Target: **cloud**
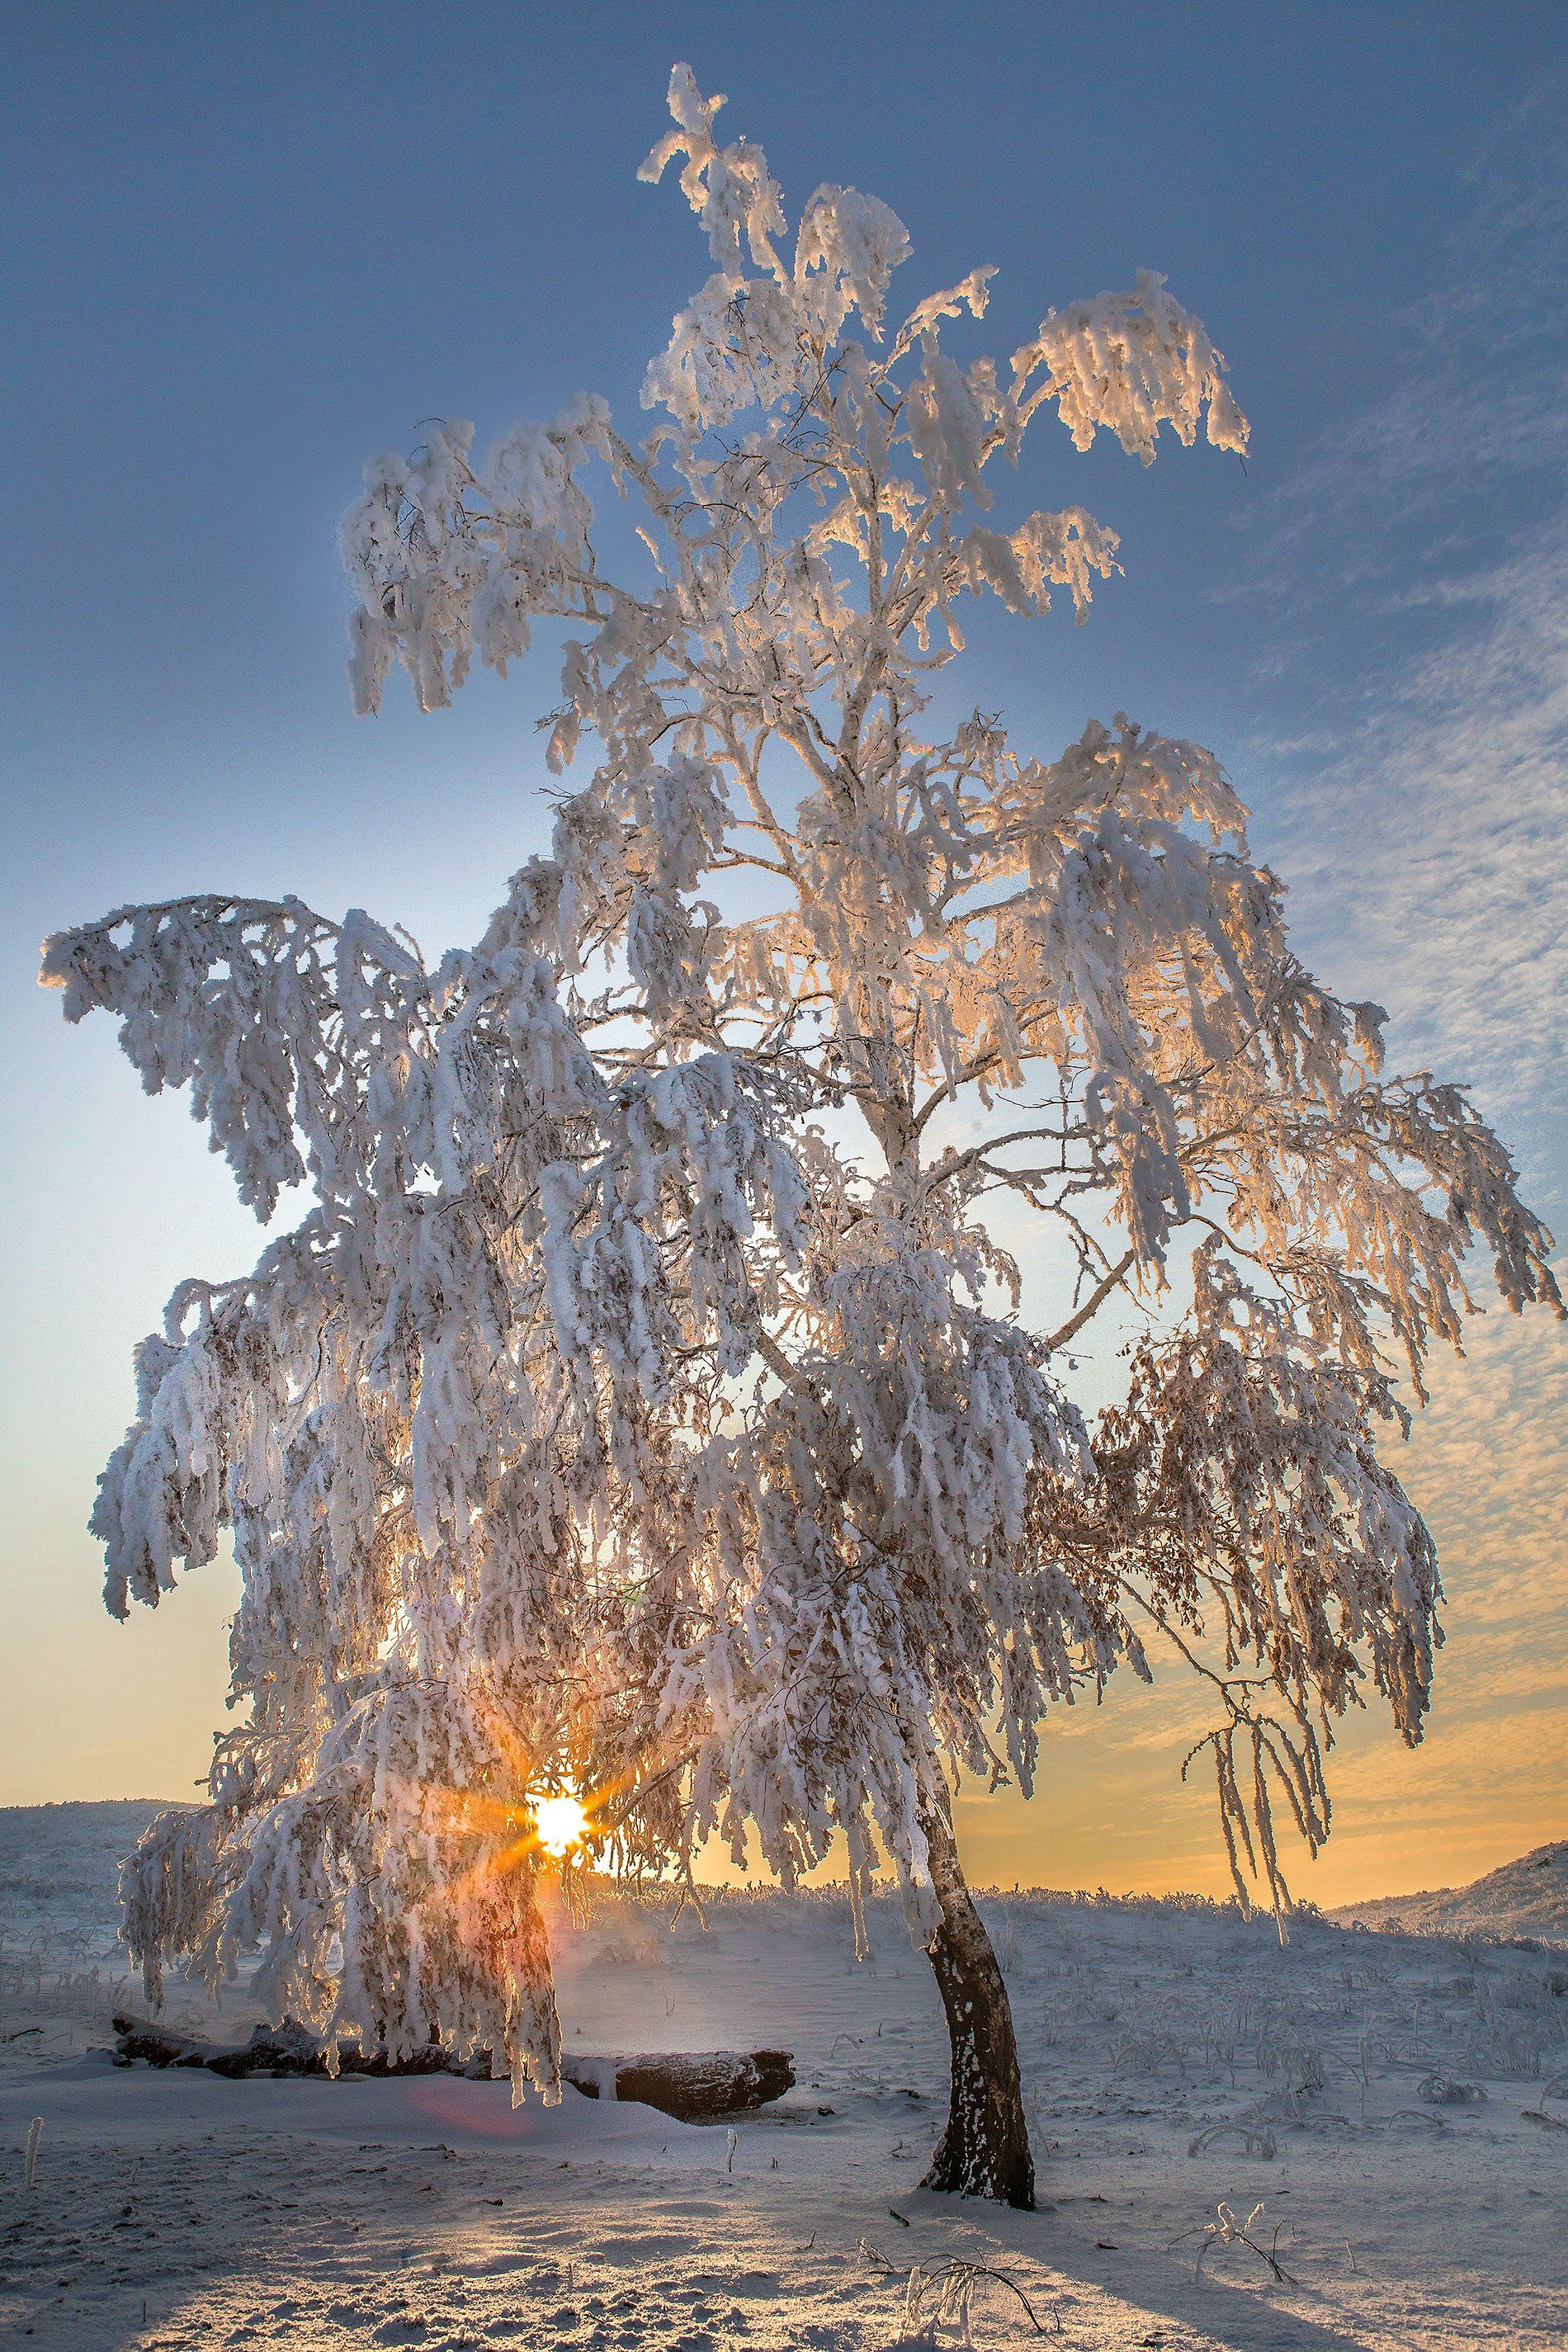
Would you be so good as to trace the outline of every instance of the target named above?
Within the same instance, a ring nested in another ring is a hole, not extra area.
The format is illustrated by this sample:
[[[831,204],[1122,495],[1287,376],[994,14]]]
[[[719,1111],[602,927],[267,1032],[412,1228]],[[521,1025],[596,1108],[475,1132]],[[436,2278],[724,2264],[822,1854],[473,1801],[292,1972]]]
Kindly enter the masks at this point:
[[[1568,1623],[1558,1608],[1566,1550],[1561,1476],[1568,1454],[1568,1337],[1537,1315],[1516,1318],[1496,1309],[1468,1325],[1466,1361],[1437,1366],[1432,1406],[1417,1420],[1405,1457],[1393,1465],[1426,1509],[1439,1541],[1453,1613],[1473,1625],[1529,1627],[1533,1643],[1568,1657]]]
[[[1455,575],[1466,570],[1466,550],[1497,546],[1498,499],[1520,478],[1551,477],[1558,496],[1568,431],[1563,379],[1568,287],[1568,73],[1545,74],[1519,105],[1479,130],[1471,160],[1460,177],[1461,222],[1439,258],[1436,279],[1385,321],[1366,362],[1366,373],[1384,373],[1385,388],[1367,400],[1350,395],[1290,475],[1257,505],[1253,563],[1241,593],[1273,593],[1296,618],[1315,601],[1339,598],[1348,584],[1405,586],[1415,543]]]
[[[1395,1015],[1394,1046],[1405,1064],[1429,1062],[1473,1081],[1485,1107],[1524,1115],[1539,1151],[1542,1122],[1568,1107],[1568,528],[1555,520],[1528,549],[1488,572],[1432,586],[1425,593],[1458,619],[1439,646],[1415,658],[1388,683],[1385,700],[1322,759],[1308,796],[1274,819],[1268,845],[1292,877],[1292,913],[1298,928],[1331,958],[1337,982],[1378,994]]]
[[[1389,1004],[1396,1065],[1470,1079],[1481,1108],[1521,1150],[1530,1197],[1568,1228],[1568,530],[1563,494],[1568,404],[1568,76],[1543,84],[1480,142],[1468,178],[1469,216],[1435,268],[1436,283],[1387,324],[1384,391],[1357,404],[1352,394],[1289,481],[1260,501],[1245,593],[1274,606],[1280,679],[1296,678],[1296,710],[1247,760],[1269,775],[1256,837],[1290,881],[1293,934],[1332,986]],[[1287,1842],[1291,1884],[1321,1902],[1470,1876],[1563,1830],[1562,1790],[1568,1782],[1568,1634],[1562,1466],[1568,1458],[1568,1339],[1540,1312],[1515,1319],[1495,1302],[1468,1326],[1467,1360],[1435,1364],[1433,1404],[1386,1457],[1434,1528],[1449,1601],[1426,1739],[1405,1748],[1375,1696],[1339,1725],[1328,1765],[1335,1832],[1316,1870]],[[975,1798],[962,1810],[979,1874],[1079,1884],[1226,1886],[1207,1759],[1180,1783],[1181,1757],[1213,1722],[1212,1694],[1181,1671],[1161,1671],[1153,1692],[1113,1683],[1104,1705],[1057,1710],[1046,1728],[1037,1802]]]
[[[1293,474],[1257,505],[1245,593],[1274,607],[1274,651],[1264,666],[1296,683],[1296,709],[1274,736],[1249,747],[1266,779],[1257,840],[1291,881],[1291,922],[1302,950],[1336,988],[1390,1006],[1394,1065],[1466,1079],[1520,1153],[1536,1205],[1568,1214],[1568,76],[1556,73],[1480,132],[1462,187],[1468,205],[1428,288],[1387,322],[1384,389],[1332,416]]]
[[[1373,338],[1365,373],[1384,372],[1384,389],[1358,403],[1352,391],[1290,476],[1256,505],[1241,593],[1274,608],[1275,648],[1263,666],[1300,684],[1331,636],[1331,716],[1288,725],[1250,751],[1275,787],[1266,793],[1258,840],[1292,879],[1292,921],[1336,985],[1390,1003],[1399,1059],[1472,1079],[1484,1105],[1505,1114],[1542,1171],[1568,1154],[1546,1123],[1568,1113],[1568,1045],[1561,1013],[1568,977],[1568,522],[1563,495],[1568,426],[1568,74],[1544,76],[1516,108],[1480,129],[1462,185],[1462,222],[1436,262],[1435,278]]]

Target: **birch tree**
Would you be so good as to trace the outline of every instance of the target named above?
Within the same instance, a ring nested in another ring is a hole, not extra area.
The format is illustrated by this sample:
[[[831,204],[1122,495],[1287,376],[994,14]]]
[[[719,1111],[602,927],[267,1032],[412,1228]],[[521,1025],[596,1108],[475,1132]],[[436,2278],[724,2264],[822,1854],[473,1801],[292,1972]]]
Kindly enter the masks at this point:
[[[709,272],[647,372],[637,429],[592,394],[478,451],[467,422],[373,462],[343,525],[357,706],[369,714],[401,666],[423,710],[447,706],[478,662],[504,675],[542,627],[562,661],[546,733],[552,841],[516,871],[482,939],[430,966],[399,929],[237,896],[123,908],[48,942],[44,969],[72,1020],[106,1008],[148,1090],[182,1086],[260,1220],[300,1185],[312,1204],[237,1280],[184,1283],[137,1356],[138,1416],[104,1475],[94,1519],[118,1615],[232,1542],[244,1585],[231,1645],[237,1723],[216,1741],[209,1803],[163,1816],[127,1867],[128,1936],[153,1991],[176,1955],[218,1981],[255,1946],[268,2010],[405,2053],[437,2035],[556,2097],[560,2049],[538,1894],[540,1802],[577,1791],[603,1869],[668,1875],[710,1840],[792,1883],[839,1846],[855,1895],[885,1866],[935,1970],[952,2035],[952,2098],[930,2185],[1031,2204],[1033,2175],[1005,1986],[960,1865],[952,1800],[963,1776],[1031,1791],[1049,1710],[1166,1654],[1212,1693],[1206,1759],[1238,1887],[1288,1906],[1271,1799],[1314,1851],[1330,1827],[1322,1758],[1337,1717],[1374,1693],[1413,1742],[1428,1702],[1440,1592],[1431,1536],[1386,1463],[1436,1343],[1458,1347],[1482,1254],[1509,1307],[1562,1301],[1507,1151],[1456,1085],[1384,1071],[1380,1007],[1340,1002],[1289,950],[1279,880],[1248,851],[1246,810],[1212,752],[1116,716],[1049,754],[954,694],[971,602],[1079,619],[1117,568],[1117,535],[1079,505],[1024,514],[1007,487],[1037,425],[1151,462],[1162,435],[1239,454],[1248,434],[1219,352],[1157,275],[1056,310],[1008,357],[973,355],[992,270],[901,308],[891,298],[910,240],[886,203],[825,184],[789,226],[766,160],[678,66],[647,181],[673,173],[707,242]],[[1091,1423],[1071,1397],[1072,1343],[1133,1297],[1150,1310],[1124,1398]],[[636,560],[609,566],[593,500],[636,514]],[[1047,1234],[1026,1316],[1013,1243]]]

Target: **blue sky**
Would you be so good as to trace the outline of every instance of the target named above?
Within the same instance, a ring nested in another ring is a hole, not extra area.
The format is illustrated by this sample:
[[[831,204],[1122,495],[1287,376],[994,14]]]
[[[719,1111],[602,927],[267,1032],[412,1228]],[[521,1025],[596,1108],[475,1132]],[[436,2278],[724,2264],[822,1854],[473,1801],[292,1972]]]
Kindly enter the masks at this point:
[[[177,1102],[144,1102],[106,1026],[68,1032],[31,983],[43,932],[128,900],[223,886],[368,907],[437,948],[471,935],[540,832],[538,711],[555,698],[547,661],[420,720],[399,691],[374,724],[350,716],[332,526],[372,449],[410,444],[431,415],[474,416],[482,437],[587,385],[633,416],[643,367],[708,263],[678,196],[637,183],[676,56],[731,97],[726,124],[760,139],[794,208],[825,178],[873,189],[910,227],[910,299],[984,260],[1001,265],[984,347],[1010,349],[1048,307],[1160,268],[1226,352],[1254,434],[1249,463],[1171,447],[1153,468],[1037,441],[1019,506],[1079,501],[1121,532],[1126,577],[1105,587],[1086,628],[996,619],[977,629],[963,692],[1044,751],[1116,709],[1215,746],[1258,814],[1258,842],[1289,876],[1304,950],[1334,983],[1392,1006],[1399,1056],[1470,1076],[1524,1159],[1534,1202],[1568,1233],[1564,1064],[1568,361],[1568,23],[1560,7],[73,7],[3,11],[7,83],[5,404],[11,503],[1,778],[10,852],[0,963],[11,1143],[5,1159],[6,1528],[0,1591],[0,1800],[174,1791],[197,1772],[222,1706],[223,1570],[129,1630],[102,1620],[85,1517],[97,1470],[129,1414],[128,1350],[179,1275],[232,1269],[257,1240]],[[1449,1716],[1415,1762],[1352,1745],[1336,1869],[1399,1874],[1374,1815],[1402,1802],[1413,1884],[1436,1836],[1489,1862],[1538,1832],[1563,1774],[1563,1345],[1544,1324],[1515,1333],[1490,1318],[1468,1385],[1445,1384],[1409,1477],[1434,1512],[1452,1591]],[[1173,1718],[1131,1715],[1065,1740],[1060,1802],[972,1826],[1007,1877],[1197,1880],[1208,1868],[1209,1823],[1173,1790]]]

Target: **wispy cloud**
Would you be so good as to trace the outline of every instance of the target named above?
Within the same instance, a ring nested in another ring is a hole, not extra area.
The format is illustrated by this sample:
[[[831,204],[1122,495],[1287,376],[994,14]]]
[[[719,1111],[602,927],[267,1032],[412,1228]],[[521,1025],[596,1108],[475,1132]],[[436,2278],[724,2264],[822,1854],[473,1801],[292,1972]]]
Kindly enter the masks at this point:
[[[1332,985],[1389,1004],[1397,1064],[1467,1079],[1524,1160],[1531,1197],[1568,1228],[1568,79],[1541,87],[1480,144],[1469,177],[1469,221],[1388,332],[1394,357],[1374,398],[1348,402],[1290,478],[1259,504],[1247,593],[1273,606],[1281,729],[1246,760],[1274,782],[1260,797],[1258,845],[1290,880],[1293,932]],[[1336,1831],[1318,1869],[1294,1874],[1320,1900],[1464,1878],[1564,1829],[1562,1795],[1568,1759],[1568,1550],[1561,1486],[1568,1448],[1568,1342],[1542,1314],[1515,1319],[1495,1304],[1468,1328],[1467,1361],[1435,1366],[1433,1403],[1391,1462],[1434,1527],[1447,1591],[1447,1633],[1426,1740],[1405,1749],[1377,1700],[1342,1725],[1330,1767]],[[1153,1694],[1113,1692],[1106,1706],[1058,1717],[1047,1738],[1047,1846],[1058,1874],[1223,1884],[1206,1792],[1179,1786],[1180,1756],[1213,1717],[1182,1677],[1163,1675]],[[1307,701],[1325,679],[1335,695],[1326,717]]]
[[[1521,478],[1557,476],[1568,453],[1568,405],[1563,397],[1563,361],[1568,350],[1568,74],[1545,75],[1514,110],[1480,128],[1460,188],[1469,201],[1458,228],[1434,259],[1434,278],[1384,323],[1381,388],[1359,398],[1353,383],[1305,458],[1255,509],[1253,558],[1241,593],[1272,593],[1297,620],[1316,601],[1340,598],[1352,584],[1405,593],[1414,535],[1426,562],[1458,575],[1499,545],[1498,492]]]
[[[1394,1465],[1423,1502],[1438,1538],[1453,1614],[1472,1629],[1511,1628],[1529,1635],[1531,1648],[1521,1673],[1556,1658],[1560,1671],[1568,1668],[1568,1614],[1559,1606],[1566,1550],[1562,1481],[1568,1456],[1568,1337],[1539,1317],[1518,1318],[1495,1309],[1468,1327],[1468,1361],[1437,1366],[1433,1403],[1415,1423],[1406,1457]]]
[[[1549,1123],[1568,1110],[1568,78],[1552,77],[1482,135],[1467,177],[1471,209],[1427,289],[1390,323],[1393,374],[1376,396],[1335,416],[1297,471],[1259,505],[1247,593],[1274,602],[1280,654],[1360,614],[1381,653],[1355,668],[1353,643],[1336,648],[1334,714],[1310,733],[1254,747],[1277,782],[1265,805],[1260,838],[1293,881],[1293,919],[1338,983],[1390,1003],[1399,1058],[1473,1080],[1486,1107],[1507,1115],[1542,1171],[1568,1155]]]
[[[1555,518],[1527,550],[1489,572],[1437,584],[1426,592],[1454,619],[1442,642],[1388,681],[1384,703],[1322,758],[1310,793],[1277,814],[1269,831],[1292,883],[1296,921],[1333,954],[1336,978],[1382,995],[1395,1014],[1401,1059],[1432,1062],[1476,1083],[1489,1106],[1527,1112],[1533,1130],[1547,1112],[1568,1112],[1568,529]]]

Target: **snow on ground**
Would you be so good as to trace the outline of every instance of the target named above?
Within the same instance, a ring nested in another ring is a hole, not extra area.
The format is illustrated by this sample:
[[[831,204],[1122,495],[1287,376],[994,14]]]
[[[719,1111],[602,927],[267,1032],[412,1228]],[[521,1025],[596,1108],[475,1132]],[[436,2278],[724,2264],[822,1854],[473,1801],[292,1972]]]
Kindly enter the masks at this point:
[[[117,1874],[119,1863],[164,1806],[152,1800],[0,1808],[0,1948],[38,1946],[52,1954],[100,1956],[114,1950],[118,1927]]]
[[[802,2079],[784,2101],[726,2131],[567,2094],[560,2109],[510,2108],[506,2087],[442,2077],[389,2082],[226,2081],[205,2074],[116,2069],[101,2053],[110,1984],[59,1951],[30,1969],[12,1931],[0,1967],[0,2340],[51,2352],[172,2352],[186,2347],[570,2347],[570,2352],[764,2352],[789,2346],[877,2352],[908,2339],[906,2295],[953,2260],[1006,2272],[1063,2347],[1161,2347],[1161,2352],[1416,2352],[1559,2347],[1568,2340],[1568,2132],[1531,2117],[1568,2116],[1552,2075],[1568,2063],[1568,1963],[1553,1954],[1301,1923],[1289,1948],[1228,1910],[1013,1895],[985,1901],[1017,2011],[1045,2210],[1030,2216],[923,2194],[915,2187],[942,2114],[946,2051],[931,1978],[888,1900],[871,1906],[872,1962],[855,1965],[842,1897],[723,1895],[670,1926],[673,1896],[593,1903],[587,1922],[556,1921],[567,2044],[586,2051],[791,2044]],[[1010,2348],[1037,2339],[1021,2301],[1000,2279],[979,2277],[969,2305],[973,2345]],[[1278,2256],[1288,2284],[1243,2246],[1198,2251],[1223,2200]],[[172,2011],[239,2038],[254,2014],[237,1992],[215,2022],[189,1988],[174,1988]],[[1433,2105],[1431,2075],[1484,2089],[1485,2100]],[[35,1876],[69,1882],[77,1932],[93,1905],[42,1854]],[[33,2189],[24,2186],[25,2144],[31,2117],[43,2117]]]
[[[1347,1924],[1355,1919],[1369,1927],[1404,1928],[1422,1934],[1460,1935],[1477,1932],[1499,1937],[1528,1937],[1568,1945],[1568,1840],[1545,1844],[1466,1885],[1375,1899],[1336,1910],[1332,1917]]]

